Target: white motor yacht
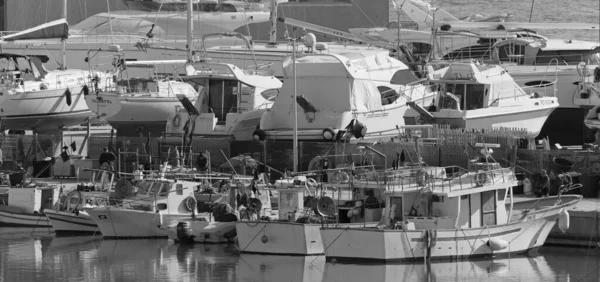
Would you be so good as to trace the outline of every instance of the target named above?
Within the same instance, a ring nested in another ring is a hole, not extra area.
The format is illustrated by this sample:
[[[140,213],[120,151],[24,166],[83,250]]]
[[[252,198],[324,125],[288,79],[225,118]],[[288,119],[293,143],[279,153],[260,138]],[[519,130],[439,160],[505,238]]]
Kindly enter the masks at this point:
[[[427,123],[442,124],[448,124],[453,128],[484,129],[498,127],[527,129],[534,137],[538,135],[547,119],[554,109],[559,107],[558,101],[554,94],[554,81],[547,82],[547,84],[530,86],[526,88],[519,87],[513,78],[500,66],[485,65],[473,62],[468,63],[454,62],[448,67],[437,72],[432,73],[430,81],[438,91],[431,104],[410,102],[411,109],[406,111],[404,118],[406,125],[414,125]]]

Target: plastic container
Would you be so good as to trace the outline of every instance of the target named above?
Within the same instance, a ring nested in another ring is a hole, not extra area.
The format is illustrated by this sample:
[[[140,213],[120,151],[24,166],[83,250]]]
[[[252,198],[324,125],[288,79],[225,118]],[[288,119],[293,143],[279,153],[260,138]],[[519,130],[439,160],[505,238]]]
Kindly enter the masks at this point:
[[[532,195],[533,193],[532,188],[532,184],[528,177],[523,180],[523,193],[526,195]]]

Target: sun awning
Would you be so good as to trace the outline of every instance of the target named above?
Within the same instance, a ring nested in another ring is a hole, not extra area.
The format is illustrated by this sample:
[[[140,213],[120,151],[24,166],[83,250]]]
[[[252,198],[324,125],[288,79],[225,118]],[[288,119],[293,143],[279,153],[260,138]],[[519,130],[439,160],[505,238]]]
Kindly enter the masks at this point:
[[[26,30],[0,38],[5,41],[26,40],[51,39],[64,39],[68,38],[69,32],[69,28],[67,22],[65,18],[46,23]]]

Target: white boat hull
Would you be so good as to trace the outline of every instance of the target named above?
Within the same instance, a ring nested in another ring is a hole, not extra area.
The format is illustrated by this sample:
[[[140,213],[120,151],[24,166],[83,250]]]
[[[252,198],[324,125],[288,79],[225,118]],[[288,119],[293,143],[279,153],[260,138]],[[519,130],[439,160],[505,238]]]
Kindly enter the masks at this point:
[[[49,221],[55,233],[83,233],[90,232],[88,233],[100,232],[98,227],[96,223],[94,222],[86,211],[81,211],[77,214],[70,212],[58,211],[50,210],[46,210],[45,214]]]
[[[535,136],[539,135],[541,130],[549,116],[557,107],[556,103],[554,106],[541,106],[533,108],[521,107],[515,107],[507,111],[499,112],[495,112],[491,108],[478,110],[475,114],[468,112],[466,116],[462,116],[462,112],[452,111],[445,113],[435,113],[435,123],[440,124],[448,124],[452,127],[470,129],[501,128],[499,127],[524,129]],[[406,125],[415,125],[420,124],[420,116],[416,111],[412,110],[405,115]]]
[[[328,259],[346,260],[395,261],[428,259],[449,259],[525,252],[542,246],[551,230],[556,223],[561,210],[567,206],[575,204],[578,200],[567,204],[536,212],[522,220],[512,223],[486,227],[463,229],[415,230],[407,230],[356,228],[352,229],[340,228],[321,228],[322,244],[326,246],[325,254]],[[486,244],[492,239],[507,242],[508,246],[503,249],[493,250]]]
[[[189,221],[191,224],[192,241],[195,243],[211,243],[215,244],[222,243],[232,243],[235,236],[236,224],[235,222],[219,222],[197,221]],[[182,242],[186,239],[179,238],[177,225],[167,228],[167,233],[170,240],[177,242]]]
[[[166,228],[173,226],[179,221],[190,218],[191,214],[162,214],[162,225],[159,225],[160,221],[158,217],[157,213],[151,212],[127,209],[122,209],[111,207],[107,208],[98,208],[87,210],[88,213],[96,223],[104,238],[168,238]]]
[[[258,109],[240,113],[228,113],[226,119],[226,125],[215,125],[214,121],[214,113],[204,114],[196,118],[194,132],[194,136],[205,137],[230,137],[237,141],[249,141],[253,140],[252,134],[259,124],[261,117],[266,111],[265,109]],[[188,113],[183,112],[179,112],[176,117],[173,115],[168,118],[166,122],[166,135],[177,136],[181,136],[184,132],[185,123],[189,118]]]
[[[30,227],[36,227],[48,228],[52,227],[50,223],[44,214],[33,214],[15,213],[7,211],[0,210],[0,226]]]
[[[14,94],[6,96],[1,103],[0,108],[3,112],[4,116],[4,121],[7,128],[17,130],[29,130],[34,129],[39,132],[52,131],[58,131],[61,126],[73,126],[81,124],[92,114],[87,106],[82,89],[83,85],[68,88],[72,96],[71,106],[67,104],[65,92],[67,88],[61,89],[56,89]]]
[[[321,224],[309,224],[282,222],[236,222],[236,228],[239,251],[245,253],[288,255],[319,255],[324,253],[324,250],[319,229]]]
[[[327,116],[323,117],[316,116],[315,120],[322,118],[326,120],[336,120],[337,128],[332,128],[336,133],[343,130],[351,122],[354,117],[360,122],[366,126],[367,130],[366,134],[363,139],[377,139],[397,137],[398,133],[397,126],[404,126],[404,115],[408,109],[406,98],[400,97],[395,103],[385,106],[383,110],[371,112],[358,113],[356,116],[353,112],[333,113],[325,112],[316,114]],[[313,123],[303,116],[299,110],[298,119],[298,140],[325,140],[330,141],[333,139],[326,139],[323,134],[327,126],[317,122]],[[266,134],[266,138],[270,140],[292,140],[294,134],[292,128],[286,129],[268,129],[264,129]],[[435,95],[429,94],[420,98],[417,103],[421,105],[426,105],[430,104]],[[270,112],[266,112],[263,116],[263,121],[261,121],[261,129],[268,119],[276,118]],[[348,134],[341,138],[354,137]],[[290,116],[290,122],[294,118]],[[334,136],[333,140],[337,139]]]

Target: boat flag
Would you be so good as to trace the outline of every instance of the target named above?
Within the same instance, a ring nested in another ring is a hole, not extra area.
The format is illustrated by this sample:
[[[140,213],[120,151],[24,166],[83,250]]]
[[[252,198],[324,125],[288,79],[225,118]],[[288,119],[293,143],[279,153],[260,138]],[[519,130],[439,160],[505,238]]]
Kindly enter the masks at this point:
[[[74,140],[70,145],[71,149],[73,152],[77,150],[76,143]]]

